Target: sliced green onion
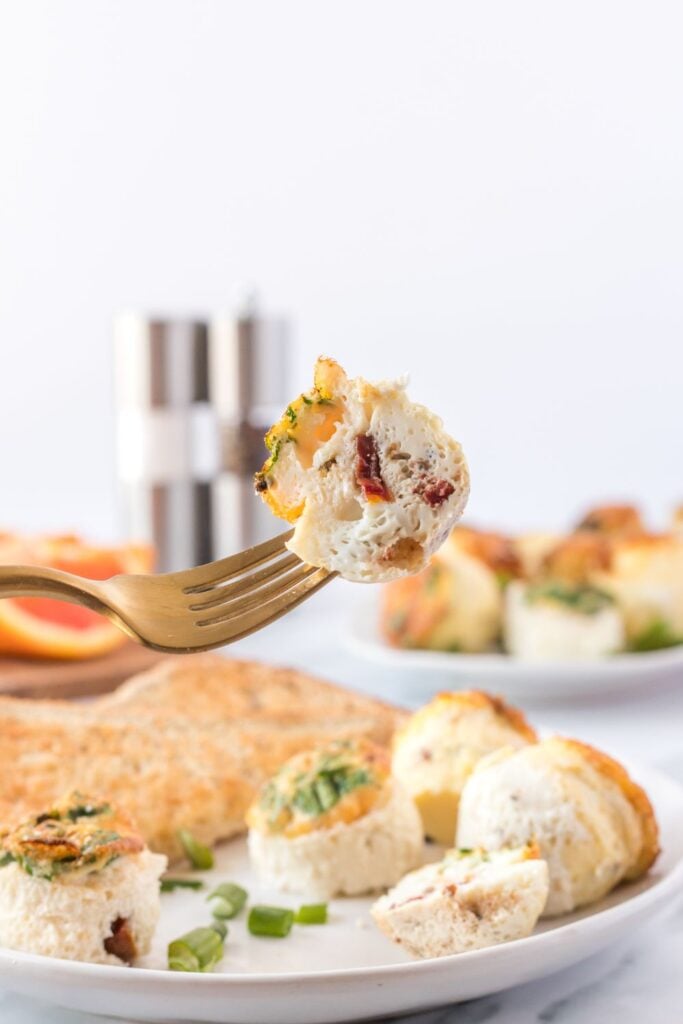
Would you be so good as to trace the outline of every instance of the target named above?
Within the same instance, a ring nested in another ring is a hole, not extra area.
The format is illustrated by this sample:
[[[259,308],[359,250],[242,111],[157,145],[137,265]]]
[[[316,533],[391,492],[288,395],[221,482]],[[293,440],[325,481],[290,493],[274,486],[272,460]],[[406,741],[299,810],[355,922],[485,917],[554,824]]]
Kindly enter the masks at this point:
[[[203,870],[207,870],[212,868],[214,864],[213,850],[196,840],[187,829],[181,829],[177,831],[177,836],[183,848],[184,852],[194,868]]]
[[[326,903],[302,905],[295,915],[295,922],[299,924],[309,925],[326,924],[328,909]]]
[[[210,926],[224,941],[227,936],[228,932],[228,927],[223,920],[214,920]]]
[[[219,885],[207,896],[207,900],[212,901],[212,912],[215,918],[230,919],[234,917],[243,909],[248,897],[247,891],[236,883],[227,882]]]
[[[223,939],[217,930],[211,927],[198,927],[170,943],[168,947],[168,965],[170,970],[192,972],[206,972],[210,970],[222,959],[224,952]]]
[[[251,908],[248,919],[248,930],[253,935],[275,937],[286,937],[291,930],[294,919],[294,913],[291,909],[259,905]]]
[[[332,775],[327,773],[321,773],[314,785],[315,792],[319,803],[323,811],[327,811],[339,801],[340,794],[335,786]]]
[[[220,897],[216,897],[212,902],[211,910],[214,918],[221,920],[228,920],[233,918],[236,914],[234,906],[231,902]]]
[[[199,890],[203,888],[204,883],[198,879],[192,879],[169,877],[160,879],[160,890],[162,893],[175,891],[177,889],[182,889]]]

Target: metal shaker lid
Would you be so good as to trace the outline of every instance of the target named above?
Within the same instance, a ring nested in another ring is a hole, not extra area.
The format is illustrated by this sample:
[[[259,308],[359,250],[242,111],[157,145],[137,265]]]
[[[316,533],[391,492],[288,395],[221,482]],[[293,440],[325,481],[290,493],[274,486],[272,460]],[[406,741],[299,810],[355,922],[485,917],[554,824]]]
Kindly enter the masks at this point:
[[[211,320],[209,331],[209,396],[221,420],[240,422],[258,421],[261,410],[282,406],[288,395],[289,334],[287,321],[282,318],[261,316],[254,307],[246,309],[241,315],[218,315]]]
[[[160,318],[125,312],[116,318],[114,331],[115,375],[117,402],[120,408],[136,408],[140,409],[160,407],[183,408],[209,399],[208,327],[205,321],[181,318],[177,319]]]

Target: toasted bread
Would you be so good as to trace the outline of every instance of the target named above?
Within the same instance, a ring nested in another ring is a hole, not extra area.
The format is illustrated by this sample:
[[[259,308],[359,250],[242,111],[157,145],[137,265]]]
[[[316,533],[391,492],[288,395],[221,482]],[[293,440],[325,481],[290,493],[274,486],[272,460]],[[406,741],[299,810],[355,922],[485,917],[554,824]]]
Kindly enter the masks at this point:
[[[377,701],[325,683],[302,672],[250,662],[231,661],[215,655],[172,657],[129,681],[113,694],[87,705],[0,698],[0,832],[75,787],[126,807],[150,847],[177,860],[181,852],[175,833],[180,827],[189,828],[202,842],[213,843],[245,831],[245,813],[260,786],[288,757],[323,740],[365,736],[386,747],[404,713]]]

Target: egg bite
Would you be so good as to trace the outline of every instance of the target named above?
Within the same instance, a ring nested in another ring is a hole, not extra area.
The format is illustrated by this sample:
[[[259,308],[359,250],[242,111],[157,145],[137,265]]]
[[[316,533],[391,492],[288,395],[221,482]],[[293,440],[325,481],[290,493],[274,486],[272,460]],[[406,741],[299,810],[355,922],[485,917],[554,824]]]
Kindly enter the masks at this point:
[[[651,650],[683,644],[683,537],[672,533],[658,534],[644,534],[620,538],[612,543],[610,563],[608,567],[595,575],[599,585],[613,595],[623,617],[629,646],[635,650]]]
[[[395,776],[414,800],[421,816],[424,831],[427,836],[449,847],[453,844],[460,796],[467,779],[481,758],[502,747],[509,746],[514,748],[535,742],[536,734],[521,712],[507,705],[500,699],[478,691],[442,693],[415,713],[395,735],[393,744],[392,767]]]
[[[266,784],[247,814],[249,854],[262,879],[278,888],[327,899],[337,895],[358,895],[390,886],[421,861],[422,831],[419,815],[410,797],[391,775],[388,753],[368,741],[340,741],[296,755]]]
[[[621,764],[599,751],[575,740],[553,737],[520,749],[504,748],[481,761],[468,780],[461,797],[457,831],[457,846],[496,849],[536,841],[549,870],[549,893],[543,916],[563,914],[601,899],[621,881],[637,879],[647,871],[658,855],[658,831],[654,812],[645,792],[632,780]]]
[[[587,584],[574,585],[551,581],[530,584],[517,581],[510,585],[506,594],[504,624],[504,644],[509,654],[524,660],[577,660],[609,655],[625,649],[626,636],[623,619],[613,596],[606,591]]]
[[[315,364],[314,387],[290,404],[281,420],[266,434],[269,457],[255,479],[256,490],[277,516],[294,524],[294,534],[287,546],[306,563],[332,570],[349,580],[371,582],[385,581],[422,570],[432,553],[441,545],[462,513],[469,491],[468,471],[460,445],[444,431],[441,421],[427,409],[408,400],[403,382],[384,382],[374,385],[360,378],[349,379],[336,361],[322,358]]]
[[[75,791],[50,809],[26,821],[0,837],[0,946],[58,958],[114,965],[127,965],[148,952],[160,912],[159,879],[167,864],[166,857],[150,852],[128,817],[105,802],[93,800]]]
[[[458,525],[433,557],[428,568],[421,574],[389,583],[384,589],[381,614],[381,626],[385,637],[392,646],[450,651],[479,652],[492,648],[500,637],[504,588],[511,579],[519,575],[521,568],[511,540],[504,535]]]
[[[429,864],[407,875],[372,907],[372,915],[379,928],[393,941],[418,958],[438,957],[465,952],[525,937],[531,933],[546,903],[549,886],[547,865],[539,856],[538,844],[531,843],[521,847],[491,852],[479,849],[456,849],[449,851],[439,863]]]

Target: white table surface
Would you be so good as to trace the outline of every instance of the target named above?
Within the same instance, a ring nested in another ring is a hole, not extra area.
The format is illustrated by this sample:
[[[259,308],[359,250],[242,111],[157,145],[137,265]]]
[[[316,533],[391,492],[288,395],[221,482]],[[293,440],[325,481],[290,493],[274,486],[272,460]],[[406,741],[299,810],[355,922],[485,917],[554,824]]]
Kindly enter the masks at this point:
[[[639,933],[625,936],[622,944],[587,962],[537,982],[526,984],[501,994],[406,1019],[418,1024],[593,1024],[680,1024],[683,1018],[683,907],[679,900],[664,918]],[[613,753],[658,766],[683,782],[683,677],[679,688],[590,702],[524,705],[534,725],[582,738]],[[401,684],[394,674],[358,659],[346,650],[344,636],[348,616],[359,589],[336,581],[308,604],[280,623],[233,646],[229,653],[297,666],[345,684],[401,701]],[[70,1012],[0,992],[0,1024],[100,1024],[104,1018]]]

